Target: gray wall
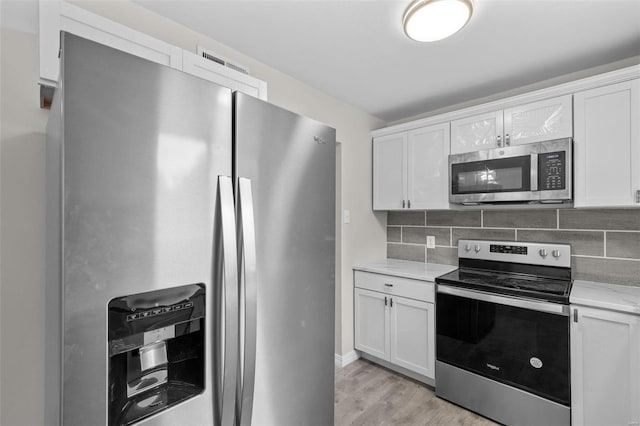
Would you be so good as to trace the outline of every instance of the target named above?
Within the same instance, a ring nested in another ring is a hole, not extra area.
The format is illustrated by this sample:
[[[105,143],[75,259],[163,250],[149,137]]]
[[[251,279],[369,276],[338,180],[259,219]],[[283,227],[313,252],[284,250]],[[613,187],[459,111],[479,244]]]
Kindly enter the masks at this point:
[[[640,286],[640,208],[623,209],[533,209],[511,210],[478,210],[456,211],[434,210],[411,212],[389,212],[387,231],[387,257],[391,258],[434,263],[457,264],[457,244],[459,239],[481,239],[515,241],[534,241],[568,243],[572,245],[572,265],[574,269],[574,279]],[[435,236],[436,249],[426,249],[427,235]]]

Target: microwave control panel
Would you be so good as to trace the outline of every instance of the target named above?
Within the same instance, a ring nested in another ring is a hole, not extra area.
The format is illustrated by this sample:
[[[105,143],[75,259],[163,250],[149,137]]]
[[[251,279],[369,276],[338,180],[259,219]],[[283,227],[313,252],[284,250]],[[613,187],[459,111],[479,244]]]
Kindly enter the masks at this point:
[[[542,191],[555,190],[565,190],[566,175],[566,151],[558,151],[560,152],[555,152],[539,154],[538,159],[538,182],[539,180],[538,190]]]

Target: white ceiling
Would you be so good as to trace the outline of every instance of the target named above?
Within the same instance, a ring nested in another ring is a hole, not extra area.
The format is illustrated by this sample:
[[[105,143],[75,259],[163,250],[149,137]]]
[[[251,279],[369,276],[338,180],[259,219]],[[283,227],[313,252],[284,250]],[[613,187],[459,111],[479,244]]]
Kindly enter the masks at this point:
[[[464,29],[448,39],[433,43],[419,43],[409,40],[403,33],[401,26],[402,15],[410,0],[368,0],[208,1],[137,0],[145,7],[217,40],[388,122],[393,121],[592,67],[640,55],[640,0],[475,0],[475,14]]]
[[[412,41],[404,36],[401,26],[402,14],[411,0],[136,0],[143,6],[219,41],[388,122],[394,121],[604,64],[640,55],[640,0],[474,0],[475,12],[470,23],[457,34],[443,41],[423,44]],[[37,31],[37,0],[0,0],[0,26],[33,32]]]

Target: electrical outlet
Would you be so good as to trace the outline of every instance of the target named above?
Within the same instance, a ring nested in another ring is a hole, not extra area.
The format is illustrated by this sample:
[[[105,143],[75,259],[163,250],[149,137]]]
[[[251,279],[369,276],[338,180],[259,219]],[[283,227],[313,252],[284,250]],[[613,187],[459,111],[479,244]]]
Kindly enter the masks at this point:
[[[426,239],[427,248],[435,248],[435,236],[427,236]]]

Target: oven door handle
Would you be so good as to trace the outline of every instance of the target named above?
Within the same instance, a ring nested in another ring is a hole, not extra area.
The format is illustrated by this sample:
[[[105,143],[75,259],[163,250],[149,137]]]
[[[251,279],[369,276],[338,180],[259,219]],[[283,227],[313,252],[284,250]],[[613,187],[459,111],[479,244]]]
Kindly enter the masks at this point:
[[[537,301],[508,297],[471,290],[443,285],[437,285],[437,292],[486,302],[510,306],[548,313],[565,316],[570,316],[569,305],[563,305],[549,302]]]

